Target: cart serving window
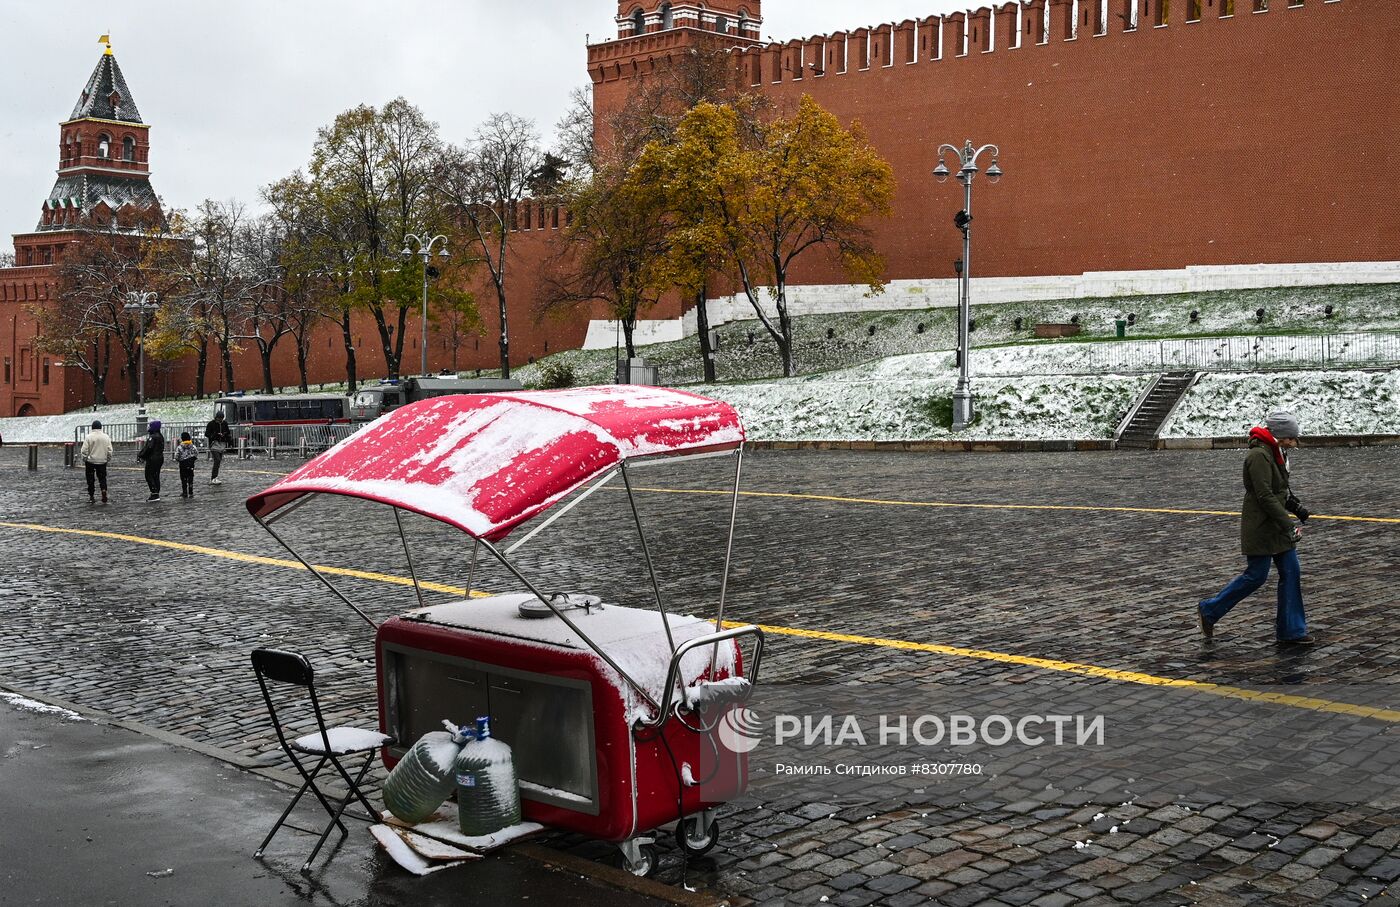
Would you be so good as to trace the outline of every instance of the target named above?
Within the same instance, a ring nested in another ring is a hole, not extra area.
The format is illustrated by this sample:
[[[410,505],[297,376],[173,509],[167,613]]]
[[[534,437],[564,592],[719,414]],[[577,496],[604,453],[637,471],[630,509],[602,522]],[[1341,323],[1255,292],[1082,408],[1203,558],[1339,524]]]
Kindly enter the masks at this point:
[[[709,849],[719,788],[701,791],[694,766],[724,755],[711,777],[724,779],[729,796],[744,786],[745,754],[730,752],[716,733],[715,712],[743,704],[756,678],[764,640],[757,626],[728,626],[723,619],[745,435],[738,414],[726,403],[678,390],[636,386],[605,387],[438,397],[403,406],[247,500],[248,512],[336,596],[377,629],[381,692],[381,722],[409,743],[432,709],[406,700],[440,697],[440,687],[460,698],[476,683],[494,713],[509,692],[511,703],[525,703],[531,690],[541,690],[534,705],[512,705],[498,725],[517,723],[523,795],[536,820],[618,841],[634,872],[647,867],[640,832],[683,818],[682,846]],[[636,503],[630,473],[650,462],[733,456],[735,470],[726,553],[714,623],[667,613]],[[590,596],[548,594],[515,567],[510,555],[602,486],[619,476],[625,486],[655,598],[656,612],[599,604]],[[274,523],[323,493],[361,499],[391,507],[421,607],[379,626],[277,534]],[[399,512],[408,511],[455,527],[473,538],[472,574],[479,548],[496,558],[529,592],[426,607]],[[530,725],[520,711],[542,726],[587,720],[590,732],[571,736],[587,748],[562,752],[556,739],[529,743]],[[584,663],[598,665],[582,688],[564,696],[559,678],[578,678]],[[553,507],[554,511],[506,548],[510,533]],[[616,752],[625,745],[630,755],[626,772],[615,765]],[[651,777],[670,759],[666,782]],[[745,659],[738,642],[749,639],[753,653]]]

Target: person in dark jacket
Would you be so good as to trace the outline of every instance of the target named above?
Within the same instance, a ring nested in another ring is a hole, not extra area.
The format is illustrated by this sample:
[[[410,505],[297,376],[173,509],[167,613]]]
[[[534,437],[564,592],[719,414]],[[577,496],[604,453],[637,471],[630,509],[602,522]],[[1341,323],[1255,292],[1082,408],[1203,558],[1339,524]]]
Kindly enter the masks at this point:
[[[233,446],[233,441],[229,425],[225,418],[223,410],[219,409],[215,413],[213,419],[206,424],[205,435],[208,445],[212,465],[210,484],[221,485],[222,481],[219,476],[222,461],[225,451]]]
[[[138,460],[144,463],[145,476],[150,492],[147,502],[160,501],[160,476],[164,461],[165,440],[161,432],[161,420],[153,420],[149,423],[148,432],[137,455]]]
[[[1279,410],[1268,415],[1265,426],[1253,428],[1243,470],[1244,494],[1241,527],[1242,550],[1247,560],[1247,569],[1217,594],[1198,603],[1199,624],[1205,637],[1211,640],[1215,625],[1237,604],[1265,583],[1271,563],[1279,569],[1275,634],[1280,642],[1311,645],[1301,592],[1301,571],[1296,549],[1303,532],[1290,515],[1289,466],[1286,451],[1296,448],[1301,431],[1295,415]],[[1306,520],[1307,510],[1295,504],[1299,516]]]

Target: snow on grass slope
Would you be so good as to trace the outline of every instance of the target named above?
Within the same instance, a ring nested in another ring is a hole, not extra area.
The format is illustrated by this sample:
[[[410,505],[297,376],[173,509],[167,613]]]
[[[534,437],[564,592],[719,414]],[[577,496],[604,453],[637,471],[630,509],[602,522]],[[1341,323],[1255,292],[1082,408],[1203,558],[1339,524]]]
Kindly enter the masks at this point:
[[[1309,371],[1262,373],[1205,373],[1178,406],[1161,432],[1162,437],[1210,437],[1240,435],[1262,422],[1269,410],[1288,409],[1298,416],[1305,435],[1400,434],[1400,369],[1385,371]]]
[[[1400,330],[1400,285],[1358,285],[1221,291],[1208,293],[1075,299],[973,306],[974,345],[1023,343],[1031,339],[1036,322],[1067,322],[1078,316],[1083,329],[1081,339],[1114,337],[1116,320],[1135,313],[1137,323],[1128,330],[1129,339],[1140,338]],[[952,349],[955,345],[956,309],[940,308],[923,310],[873,311],[795,317],[794,346],[799,374],[821,373],[891,356]],[[716,364],[720,381],[751,380],[782,374],[776,347],[757,321],[736,321],[720,327]],[[513,371],[528,386],[536,385],[546,364],[567,364],[574,372],[577,384],[611,383],[615,368],[613,349],[560,352]],[[662,381],[674,387],[703,380],[696,337],[639,347],[638,354],[659,367]],[[1264,322],[1256,321],[1257,309],[1265,309]],[[1333,317],[1324,317],[1324,308],[1332,305]],[[1064,342],[1036,344],[1052,348]]]
[[[894,441],[954,439],[1079,439],[1112,438],[1116,425],[1151,377],[1129,376],[985,378],[975,382],[977,419],[966,432],[951,431],[951,398],[956,378],[899,378],[877,381],[825,377],[710,386],[703,392],[733,405],[740,411],[750,440],[829,440]]]
[[[18,417],[0,418],[0,436],[6,444],[19,443],[50,443],[74,440],[76,428],[89,426],[95,418],[109,424],[135,422],[138,406],[134,403],[113,405],[81,410],[54,416]],[[196,422],[202,424],[213,417],[214,405],[212,400],[184,400],[167,402],[153,401],[147,405],[148,417],[169,423],[180,422]]]

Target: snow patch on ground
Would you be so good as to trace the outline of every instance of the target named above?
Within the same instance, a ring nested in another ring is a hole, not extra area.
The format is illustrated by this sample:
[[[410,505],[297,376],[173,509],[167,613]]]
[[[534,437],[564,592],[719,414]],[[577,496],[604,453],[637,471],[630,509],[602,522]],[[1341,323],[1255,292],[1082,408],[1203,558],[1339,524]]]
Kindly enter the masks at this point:
[[[0,699],[21,710],[62,718],[64,720],[81,722],[86,720],[77,713],[70,710],[40,702],[10,692],[0,692]]]

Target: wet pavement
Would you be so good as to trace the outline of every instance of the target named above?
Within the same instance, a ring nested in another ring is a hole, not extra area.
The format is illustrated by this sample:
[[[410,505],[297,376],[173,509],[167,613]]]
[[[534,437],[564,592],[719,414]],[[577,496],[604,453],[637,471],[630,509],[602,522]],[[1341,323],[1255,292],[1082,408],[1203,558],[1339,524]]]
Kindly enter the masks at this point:
[[[726,897],[763,903],[914,904],[1394,904],[1400,869],[1400,724],[1385,716],[1400,708],[1398,449],[1301,450],[1294,485],[1316,514],[1362,518],[1311,521],[1302,550],[1305,598],[1319,645],[1303,651],[1273,642],[1271,585],[1237,608],[1208,646],[1197,635],[1191,606],[1238,572],[1239,451],[975,455],[765,451],[747,456],[741,508],[728,616],[771,626],[762,693],[770,710],[795,709],[813,696],[844,712],[982,710],[1021,714],[1061,707],[1108,714],[1114,735],[1098,754],[926,752],[984,764],[987,774],[955,783],[863,777],[818,779],[778,775],[778,763],[894,759],[897,751],[755,749],[752,792],[720,812],[725,831],[718,849],[685,867],[687,877]],[[139,472],[114,470],[114,505],[93,507],[52,449],[38,474],[23,470],[23,451],[0,451],[0,524],[0,554],[0,684],[68,700],[217,751],[235,765],[282,768],[246,660],[251,647],[276,643],[310,656],[336,721],[375,722],[372,635],[304,573],[258,559],[288,557],[247,516],[240,501],[294,465],[283,461],[232,464],[223,487],[198,486],[198,498],[144,505]],[[647,470],[639,499],[668,602],[691,613],[713,615],[728,510],[723,496],[686,493],[724,488],[727,476],[717,463],[706,471]],[[625,502],[611,490],[597,495],[527,548],[519,564],[547,585],[645,606],[651,595]],[[411,588],[385,580],[409,575],[390,516],[366,504],[316,502],[278,526],[313,562],[385,574],[334,580],[378,621],[416,604]],[[420,577],[464,585],[471,551],[456,532],[414,517],[405,521]],[[602,861],[609,847],[558,836],[548,846]],[[681,855],[663,838],[661,880],[680,881]],[[503,570],[479,568],[475,588],[513,591]]]
[[[17,706],[12,699],[0,696],[0,787],[6,800],[0,812],[0,904],[223,905],[458,905],[471,899],[486,903],[536,903],[574,907],[604,903],[636,907],[664,902],[609,887],[510,853],[469,866],[442,870],[419,879],[402,872],[373,845],[365,823],[348,822],[350,837],[333,836],[307,875],[298,871],[315,840],[290,830],[279,831],[261,862],[249,856],[290,799],[291,790],[204,756],[107,723]],[[320,827],[324,813],[299,809],[293,821]]]

